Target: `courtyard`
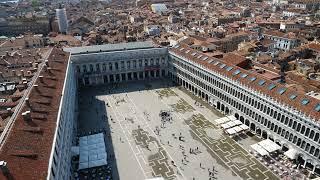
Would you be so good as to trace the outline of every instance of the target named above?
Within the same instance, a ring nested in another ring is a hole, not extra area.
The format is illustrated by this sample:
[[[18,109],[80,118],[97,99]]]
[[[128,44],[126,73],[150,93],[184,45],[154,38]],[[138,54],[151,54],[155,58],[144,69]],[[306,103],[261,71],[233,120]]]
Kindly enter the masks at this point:
[[[214,124],[214,120],[224,116],[206,104],[200,105],[192,95],[164,80],[133,82],[118,84],[113,84],[96,87],[87,87],[80,90],[79,124],[79,132],[85,134],[104,131],[106,135],[106,140],[108,155],[108,161],[112,169],[112,179],[136,180],[160,177],[167,179],[252,179],[256,180],[279,179],[273,173],[258,161],[244,148],[255,142],[254,138],[249,137],[236,142],[227,135],[218,127]],[[170,117],[165,122],[159,113],[166,112]]]

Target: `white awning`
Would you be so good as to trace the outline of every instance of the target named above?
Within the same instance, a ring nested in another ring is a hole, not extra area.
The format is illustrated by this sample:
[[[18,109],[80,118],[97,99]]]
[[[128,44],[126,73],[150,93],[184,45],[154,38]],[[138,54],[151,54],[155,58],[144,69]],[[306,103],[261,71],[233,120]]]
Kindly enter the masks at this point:
[[[230,127],[232,127],[236,126],[236,123],[233,121],[231,121],[227,123]]]
[[[215,121],[219,126],[219,124],[223,124],[229,121],[230,121],[227,117],[223,117],[223,118],[216,119]]]
[[[242,129],[238,126],[236,126],[231,129],[234,129],[237,133],[242,131]]]
[[[231,127],[226,123],[227,124],[223,124],[220,126],[224,129],[227,129]]]
[[[244,130],[248,130],[249,128],[247,125],[243,124],[241,126],[240,124],[240,128]]]
[[[232,121],[233,121],[237,120],[235,116],[231,115],[232,116],[227,116],[227,118],[231,120]]]
[[[228,129],[226,130],[229,135],[234,135],[232,134],[238,133],[232,128],[230,129]]]
[[[258,143],[258,144],[268,151],[269,152],[273,152],[278,150],[282,148],[277,144],[269,139],[265,139],[267,140],[264,140]]]
[[[98,166],[107,165],[107,154],[105,146],[104,137],[103,133],[98,133],[100,134],[96,134],[82,137],[79,138],[79,170],[81,169],[85,169]]]
[[[242,122],[240,120],[236,120],[233,122],[237,125],[242,125]]]
[[[290,149],[284,153],[284,155],[293,160],[297,158],[296,157],[298,152],[296,149]]]
[[[267,151],[258,144],[254,144],[250,146],[250,147],[261,155],[264,156],[269,154]]]

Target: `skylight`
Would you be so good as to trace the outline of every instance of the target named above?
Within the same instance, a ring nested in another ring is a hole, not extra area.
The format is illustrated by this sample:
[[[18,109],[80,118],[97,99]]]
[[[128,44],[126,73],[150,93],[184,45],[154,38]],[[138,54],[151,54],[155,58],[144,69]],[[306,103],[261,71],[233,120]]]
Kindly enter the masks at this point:
[[[183,51],[184,49],[185,48],[181,48],[180,51]]]
[[[195,52],[190,55],[194,56],[198,53]]]
[[[298,96],[295,94],[291,94],[289,98],[292,100],[293,100]]]
[[[309,100],[307,99],[302,99],[301,103],[304,105],[307,105],[309,102]]]
[[[203,55],[200,55],[196,58],[200,59],[202,56]]]
[[[278,89],[278,93],[282,95],[287,89],[283,87]]]
[[[217,61],[213,64],[216,65],[220,64],[219,63],[219,61]]]
[[[234,75],[238,75],[241,71],[238,69],[234,71],[233,74]]]
[[[276,85],[272,83],[268,86],[268,90],[271,90],[275,88],[276,86]]]
[[[259,80],[258,83],[261,87],[262,86],[265,84],[265,80]]]
[[[207,60],[209,58],[207,57],[203,57],[203,60]]]
[[[175,48],[179,48],[181,46],[177,44],[175,47]]]
[[[248,79],[252,82],[256,80],[256,77],[251,77]]]
[[[223,64],[220,64],[222,65],[218,66],[222,69],[223,68],[227,65]]]
[[[227,67],[226,70],[228,71],[230,71],[234,68],[232,67]]]
[[[189,53],[190,51],[191,50],[186,50],[185,53]]]
[[[318,103],[315,108],[315,109],[318,113],[320,110],[320,103]]]
[[[249,74],[242,73],[240,76],[243,78],[247,77],[248,75]]]

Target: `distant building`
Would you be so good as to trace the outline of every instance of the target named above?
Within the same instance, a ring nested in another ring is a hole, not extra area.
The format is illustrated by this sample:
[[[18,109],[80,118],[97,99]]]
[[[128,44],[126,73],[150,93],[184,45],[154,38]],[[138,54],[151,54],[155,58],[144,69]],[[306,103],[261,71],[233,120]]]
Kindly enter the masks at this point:
[[[168,16],[168,22],[173,23],[177,23],[179,19],[177,16],[171,14],[171,15]]]
[[[150,26],[146,26],[145,25],[144,30],[149,36],[159,36],[161,31],[160,30],[158,26],[154,25],[148,25]]]
[[[43,34],[45,35],[49,33],[49,21],[48,17],[44,16],[40,16],[26,17],[18,16],[20,17],[11,17],[6,19],[2,19],[0,22],[0,33],[1,35],[10,36],[16,36],[24,34],[27,32],[30,32],[36,34]]]
[[[295,8],[306,10],[315,10],[319,9],[320,3],[320,1],[318,0],[295,0],[294,3]]]
[[[152,4],[151,6],[151,10],[155,13],[159,14],[163,13],[167,11],[167,8],[165,4]]]
[[[286,51],[298,46],[299,45],[299,41],[294,35],[289,33],[287,34],[283,33],[279,31],[268,31],[263,34],[263,35],[266,39],[267,38],[276,42],[275,47],[275,48],[279,49],[286,50]]]
[[[304,26],[304,24],[296,22],[281,22],[280,27],[281,30],[285,30],[289,31],[291,30],[302,29]]]
[[[58,20],[59,30],[62,33],[67,33],[68,23],[66,12],[65,8],[61,9],[56,9],[56,15]]]

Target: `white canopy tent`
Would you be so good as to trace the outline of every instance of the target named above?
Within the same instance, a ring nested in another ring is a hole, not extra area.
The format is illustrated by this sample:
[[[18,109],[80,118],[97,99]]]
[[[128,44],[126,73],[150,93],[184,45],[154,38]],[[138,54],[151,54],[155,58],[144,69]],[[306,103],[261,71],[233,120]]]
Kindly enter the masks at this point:
[[[233,122],[237,125],[242,125],[242,122],[240,120],[236,120]]]
[[[238,126],[236,126],[231,129],[233,129],[238,133],[242,131],[242,129]]]
[[[226,130],[229,135],[232,135],[237,133],[238,132],[233,129],[235,128],[231,128]]]
[[[105,146],[104,137],[103,133],[98,133],[100,134],[96,134],[82,137],[79,138],[79,156],[80,154],[79,163],[79,170],[81,169],[85,169],[98,166],[107,165],[107,155]]]
[[[223,124],[230,121],[227,117],[222,117],[224,118],[220,118],[216,120],[215,121],[218,125]]]
[[[249,128],[247,125],[243,124],[239,126],[240,128],[244,130],[248,130]]]
[[[220,126],[224,129],[229,129],[230,127],[228,123],[224,123],[226,124],[223,124]]]
[[[231,127],[229,128],[236,126],[236,123],[234,121],[229,121],[227,124]]]
[[[273,152],[278,150],[282,148],[277,144],[269,139],[266,139],[262,141],[258,143],[258,144],[268,151],[269,152]]]
[[[292,160],[296,159],[296,158],[298,151],[295,149],[290,148],[292,149],[290,149],[283,154]]]
[[[265,149],[258,144],[252,144],[254,145],[249,146],[261,155],[264,156],[269,154]]]
[[[227,118],[231,120],[232,121],[233,121],[237,120],[235,116],[231,115],[232,116],[227,116]]]

